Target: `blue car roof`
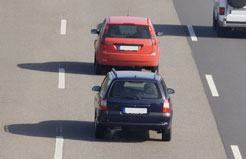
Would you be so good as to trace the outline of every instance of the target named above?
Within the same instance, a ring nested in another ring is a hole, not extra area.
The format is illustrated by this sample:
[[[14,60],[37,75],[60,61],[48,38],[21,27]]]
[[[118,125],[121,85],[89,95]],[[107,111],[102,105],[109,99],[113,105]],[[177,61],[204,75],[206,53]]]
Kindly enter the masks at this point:
[[[153,80],[158,80],[160,79],[160,75],[159,75],[155,73],[150,72],[134,71],[113,71],[109,72],[111,73],[114,79],[138,79]]]

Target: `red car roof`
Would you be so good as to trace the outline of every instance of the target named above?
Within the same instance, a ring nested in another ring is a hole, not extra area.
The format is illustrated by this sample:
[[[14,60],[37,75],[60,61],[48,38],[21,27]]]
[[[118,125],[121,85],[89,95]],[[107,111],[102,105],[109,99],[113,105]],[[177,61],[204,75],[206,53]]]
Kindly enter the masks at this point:
[[[121,16],[111,16],[109,17],[108,18],[108,23],[111,24],[127,24],[125,23],[129,24],[144,25],[149,25],[150,23],[150,19],[148,18],[141,17],[137,17]]]

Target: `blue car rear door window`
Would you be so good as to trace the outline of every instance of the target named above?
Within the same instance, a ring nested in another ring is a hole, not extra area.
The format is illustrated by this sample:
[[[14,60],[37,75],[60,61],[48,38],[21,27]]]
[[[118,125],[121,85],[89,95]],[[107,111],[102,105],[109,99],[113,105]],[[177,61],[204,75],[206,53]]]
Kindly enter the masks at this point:
[[[142,99],[157,99],[161,98],[161,95],[160,90],[156,83],[152,82],[144,81],[115,81],[110,91],[109,96],[115,98],[123,98]]]

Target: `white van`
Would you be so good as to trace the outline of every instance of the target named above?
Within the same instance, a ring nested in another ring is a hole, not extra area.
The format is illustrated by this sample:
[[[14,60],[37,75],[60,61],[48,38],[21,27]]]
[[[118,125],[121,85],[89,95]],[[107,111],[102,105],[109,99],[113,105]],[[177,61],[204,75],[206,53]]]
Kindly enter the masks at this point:
[[[227,29],[230,28],[234,29],[235,28],[240,28],[245,27],[246,29],[246,0],[214,0],[213,20],[213,28],[218,34],[220,36],[224,35]]]

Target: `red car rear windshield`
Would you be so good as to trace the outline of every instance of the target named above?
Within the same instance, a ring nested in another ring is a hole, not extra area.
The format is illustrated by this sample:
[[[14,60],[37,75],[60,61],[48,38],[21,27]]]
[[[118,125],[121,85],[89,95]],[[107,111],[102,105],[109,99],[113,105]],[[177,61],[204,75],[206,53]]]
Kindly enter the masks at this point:
[[[132,38],[147,39],[151,39],[150,31],[149,30],[148,26],[139,25],[135,25],[117,24],[111,24],[110,26],[109,24],[108,30],[106,34],[106,37],[115,38]]]

